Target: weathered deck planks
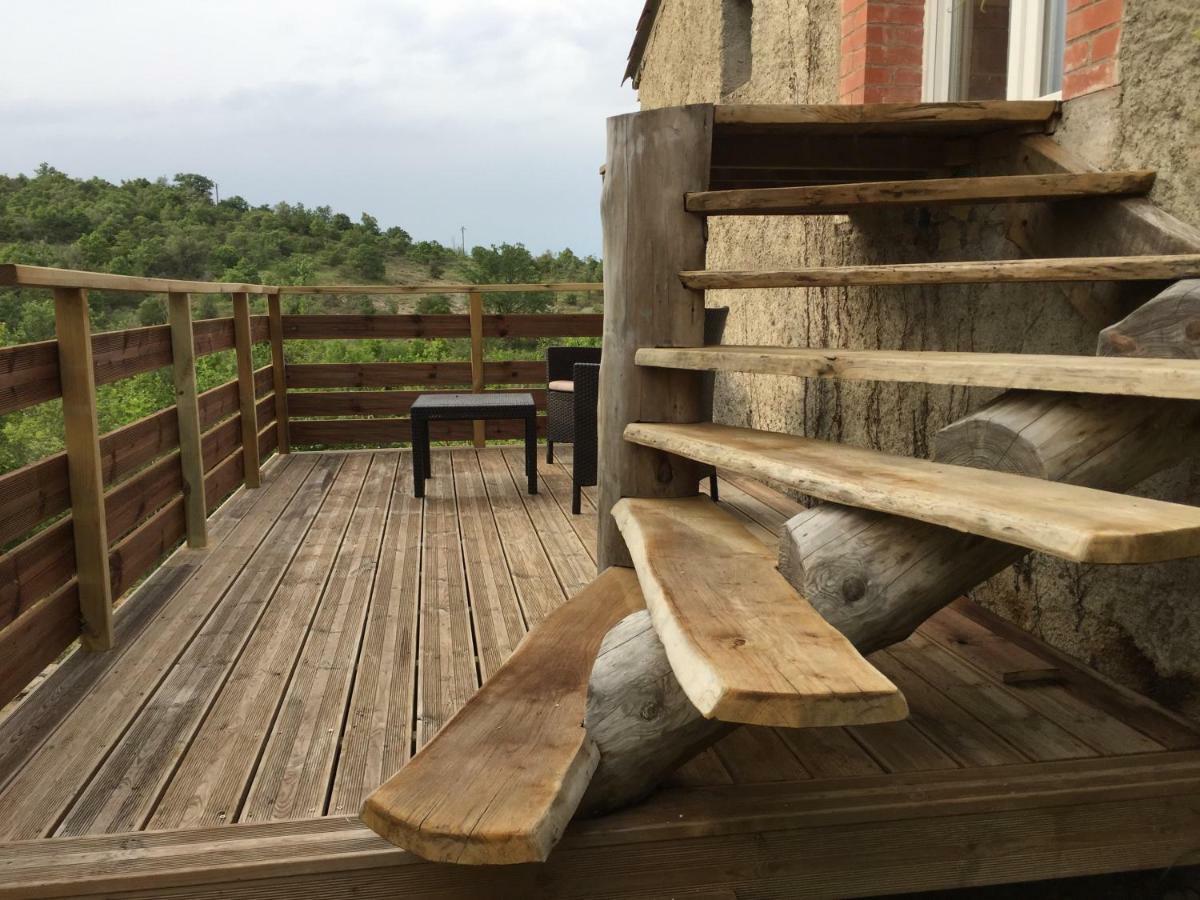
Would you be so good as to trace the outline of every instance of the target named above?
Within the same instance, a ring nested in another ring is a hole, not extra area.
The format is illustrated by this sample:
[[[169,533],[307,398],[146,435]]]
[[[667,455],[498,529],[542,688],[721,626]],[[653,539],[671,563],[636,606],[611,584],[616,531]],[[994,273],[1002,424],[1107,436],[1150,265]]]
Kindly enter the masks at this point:
[[[595,511],[584,491],[585,516],[570,516],[570,450],[564,446],[559,462],[539,465],[542,493],[524,493],[523,460],[517,447],[436,454],[426,502],[413,499],[408,452],[298,454],[268,462],[260,491],[238,493],[209,520],[210,550],[181,549],[116,611],[117,646],[110,654],[72,656],[0,725],[0,835],[8,839],[135,829],[192,828],[317,814],[354,816],[364,798],[394,773],[476,689],[477,658],[501,660],[500,644],[480,646],[480,617],[494,622],[499,594],[489,584],[509,580],[505,614],[529,621],[594,573]],[[1004,684],[1006,672],[1064,665],[1036,642],[1022,643],[958,609],[947,609],[904,643],[872,658],[903,682],[914,713],[912,721],[845,728],[744,730],[687,765],[671,779],[678,788],[820,783],[828,779],[987,774],[1002,757],[1027,766],[1200,747],[1198,731],[1134,695],[1115,691],[1085,671],[1060,684]],[[721,475],[721,502],[767,543],[800,504],[756,482]],[[162,701],[189,683],[209,699],[174,711]],[[313,524],[299,537],[290,511],[303,507]],[[282,532],[293,550],[271,593],[283,550]],[[117,759],[133,761],[116,785]],[[198,656],[200,641],[225,648]],[[259,585],[246,598],[236,585]],[[487,539],[491,549],[464,546]]]

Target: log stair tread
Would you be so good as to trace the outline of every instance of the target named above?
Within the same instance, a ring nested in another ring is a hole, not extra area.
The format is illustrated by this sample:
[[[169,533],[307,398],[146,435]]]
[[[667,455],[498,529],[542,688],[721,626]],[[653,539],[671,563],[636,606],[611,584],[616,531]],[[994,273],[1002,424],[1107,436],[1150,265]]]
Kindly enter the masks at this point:
[[[859,285],[962,284],[980,283],[1122,281],[1129,280],[1173,280],[1200,277],[1200,254],[966,261],[885,265],[835,266],[753,271],[689,271],[680,273],[681,282],[688,288],[702,290],[853,286]]]
[[[598,763],[598,752],[583,729],[589,675],[605,633],[622,618],[644,607],[637,579],[631,569],[610,568],[547,617],[527,635],[506,662],[419,753],[365,800],[361,820],[387,840],[430,861],[472,864],[505,864],[544,861],[575,811]]]
[[[626,440],[791,488],[816,498],[911,518],[1081,562],[1108,563],[1146,563],[1200,555],[1200,508],[1130,496],[1005,473],[937,463],[803,437],[714,424],[664,424],[632,423],[623,431]]]
[[[901,382],[1184,399],[1200,399],[1200,360],[939,351],[859,350],[721,345],[690,348],[641,348],[634,357],[638,365],[675,369],[892,382]]]
[[[1054,200],[1099,196],[1121,196],[1146,194],[1154,184],[1155,173],[1149,169],[1128,171],[942,178],[852,183],[830,185],[754,188],[693,192],[686,194],[685,204],[687,211],[704,215],[797,215],[846,213],[865,208]]]
[[[777,571],[774,553],[728,512],[703,495],[680,499],[623,499],[611,511],[631,553],[648,610],[676,678],[691,701],[704,716],[730,722],[790,727],[861,725],[899,720],[907,716],[907,705],[900,691],[857,652]]]

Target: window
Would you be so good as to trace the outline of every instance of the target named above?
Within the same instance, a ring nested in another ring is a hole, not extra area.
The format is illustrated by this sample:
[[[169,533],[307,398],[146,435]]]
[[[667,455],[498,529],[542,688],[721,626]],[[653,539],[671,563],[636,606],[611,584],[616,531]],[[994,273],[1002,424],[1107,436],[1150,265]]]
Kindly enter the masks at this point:
[[[1025,99],[1054,96],[1061,90],[1065,39],[1066,0],[929,0],[926,9],[923,97],[930,101]]]
[[[753,60],[752,49],[753,0],[721,0],[721,23],[722,33],[721,56],[722,96],[727,96],[750,80]]]

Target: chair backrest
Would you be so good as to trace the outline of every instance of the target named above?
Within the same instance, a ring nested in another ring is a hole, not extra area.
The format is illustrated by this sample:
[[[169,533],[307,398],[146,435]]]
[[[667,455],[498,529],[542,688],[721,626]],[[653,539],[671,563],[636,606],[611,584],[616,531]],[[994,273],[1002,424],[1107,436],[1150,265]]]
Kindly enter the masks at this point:
[[[600,363],[601,351],[600,347],[554,346],[546,348],[547,372],[547,381],[564,380],[573,380],[572,366],[576,363]]]
[[[706,346],[720,344],[727,321],[729,311],[729,307],[714,307],[705,309],[704,328],[704,342]],[[708,371],[702,374],[701,392],[702,416],[705,421],[712,421],[716,372]]]

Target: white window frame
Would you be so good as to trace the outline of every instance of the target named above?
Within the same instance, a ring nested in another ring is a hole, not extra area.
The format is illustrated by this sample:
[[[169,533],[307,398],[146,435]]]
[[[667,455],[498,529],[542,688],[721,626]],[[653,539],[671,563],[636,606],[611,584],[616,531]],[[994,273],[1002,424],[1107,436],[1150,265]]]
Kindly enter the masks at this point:
[[[1007,84],[1007,99],[1059,99],[1062,91],[1040,96],[1043,62],[1043,34],[1047,2],[1053,0],[1011,0]],[[954,14],[955,8],[966,2],[978,2],[978,0],[927,0],[925,13],[922,99],[927,102],[946,102],[952,95],[952,82],[956,75],[953,53],[955,27],[961,27],[961,17]]]

